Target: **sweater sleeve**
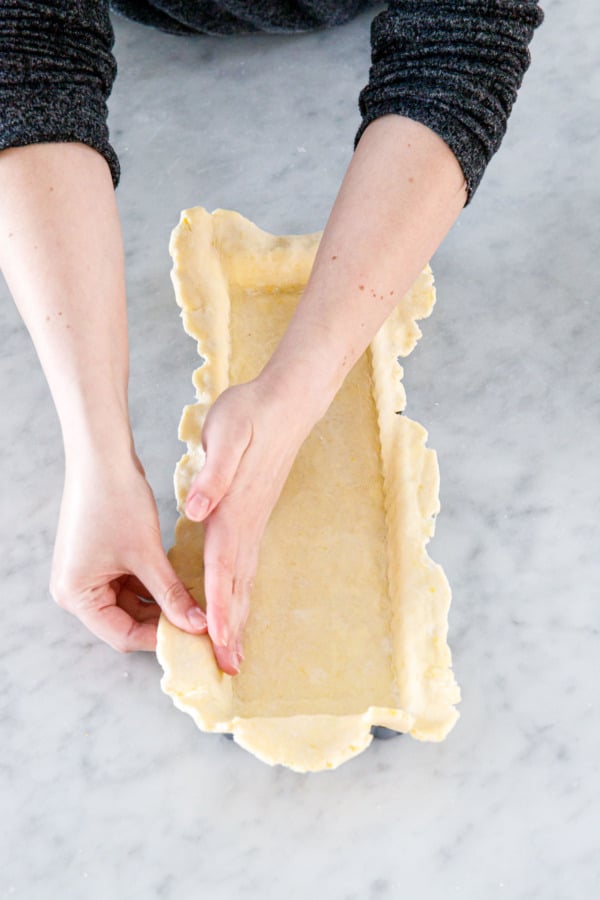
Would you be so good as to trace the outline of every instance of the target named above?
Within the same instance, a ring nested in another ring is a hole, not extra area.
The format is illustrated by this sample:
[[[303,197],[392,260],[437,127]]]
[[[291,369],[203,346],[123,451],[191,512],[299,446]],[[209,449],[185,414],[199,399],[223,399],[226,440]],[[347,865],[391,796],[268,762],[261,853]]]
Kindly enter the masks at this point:
[[[371,29],[372,59],[369,82],[360,94],[359,101],[362,123],[356,136],[355,147],[370,121],[390,113],[397,113],[420,122],[439,134],[455,154],[464,172],[470,201],[492,156],[500,146],[517,92],[530,61],[528,46],[535,29],[544,18],[536,0],[398,0],[387,4],[387,9],[375,17]]]
[[[112,51],[114,36],[108,12],[108,0],[1,0],[0,5],[0,149],[44,142],[82,142],[94,148],[104,156],[110,168],[114,185],[118,183],[120,171],[117,157],[109,142],[106,101],[110,93],[116,73],[116,64]]]

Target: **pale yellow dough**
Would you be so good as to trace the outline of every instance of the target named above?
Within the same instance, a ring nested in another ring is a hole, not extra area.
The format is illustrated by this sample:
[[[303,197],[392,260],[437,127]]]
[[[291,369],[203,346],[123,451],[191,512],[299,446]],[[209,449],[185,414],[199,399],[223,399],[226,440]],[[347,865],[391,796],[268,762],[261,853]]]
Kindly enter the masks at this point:
[[[371,742],[371,725],[382,725],[424,740],[442,740],[455,723],[460,695],[452,673],[446,626],[451,593],[443,571],[425,553],[439,507],[437,461],[421,425],[399,414],[406,402],[397,356],[409,355],[421,334],[415,320],[430,315],[435,299],[431,270],[427,268],[397,307],[349,376],[328,412],[303,445],[264,535],[244,643],[245,657],[240,674],[233,678],[218,670],[208,637],[185,634],[162,617],[159,624],[157,654],[164,669],[161,688],[206,731],[232,733],[236,742],[266,762],[301,771],[331,769],[365,749]],[[203,527],[187,520],[182,510],[191,482],[203,463],[201,427],[209,406],[228,385],[252,379],[272,353],[308,278],[321,234],[279,237],[267,234],[235,212],[197,208],[184,211],[171,239],[172,277],[186,332],[196,339],[204,362],[193,375],[198,401],[184,410],[179,433],[189,449],[177,466],[175,480],[180,516],[170,557],[174,567],[200,604],[204,605],[202,555]]]

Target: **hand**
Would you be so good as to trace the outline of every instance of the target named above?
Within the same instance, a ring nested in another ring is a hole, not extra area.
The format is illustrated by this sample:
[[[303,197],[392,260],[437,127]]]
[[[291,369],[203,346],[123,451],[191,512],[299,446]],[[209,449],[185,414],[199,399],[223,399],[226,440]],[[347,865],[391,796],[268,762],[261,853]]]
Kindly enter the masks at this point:
[[[81,462],[68,464],[52,570],[51,593],[58,604],[75,615],[97,636],[119,651],[154,650],[156,643],[156,632],[160,609],[178,627],[195,634],[207,632],[205,615],[177,577],[163,550],[155,501],[140,464],[135,458],[111,460],[104,454],[96,459],[88,454],[80,454]]]
[[[225,390],[210,409],[203,428],[202,440],[206,455],[205,465],[192,484],[186,503],[186,513],[193,521],[205,521],[204,565],[208,628],[218,664],[228,674],[237,674],[242,658],[242,634],[249,610],[250,597],[259,556],[259,546],[266,524],[280,494],[299,448],[316,420],[314,414],[303,408],[301,400],[291,405],[259,379]]]

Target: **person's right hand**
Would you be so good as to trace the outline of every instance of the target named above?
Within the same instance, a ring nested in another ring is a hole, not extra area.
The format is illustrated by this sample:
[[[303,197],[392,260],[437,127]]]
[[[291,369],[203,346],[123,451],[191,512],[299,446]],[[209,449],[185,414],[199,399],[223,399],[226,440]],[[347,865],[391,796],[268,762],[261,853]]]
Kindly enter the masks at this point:
[[[117,460],[82,455],[68,465],[53,561],[50,589],[55,601],[63,608],[74,614],[97,636],[119,651],[154,650],[156,643],[156,630],[161,609],[173,624],[193,634],[205,633],[207,629],[206,617],[176,575],[163,550],[155,500],[140,463],[135,457]]]

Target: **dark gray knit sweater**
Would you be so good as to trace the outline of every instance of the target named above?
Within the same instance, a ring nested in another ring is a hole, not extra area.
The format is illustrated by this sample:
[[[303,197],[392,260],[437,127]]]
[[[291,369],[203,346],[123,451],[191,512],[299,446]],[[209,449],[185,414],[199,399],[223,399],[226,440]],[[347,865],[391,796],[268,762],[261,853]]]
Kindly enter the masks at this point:
[[[499,147],[516,94],[529,63],[528,43],[544,15],[535,0],[395,0],[374,18],[371,37],[372,59],[369,81],[358,98],[362,119],[355,145],[372,119],[394,112],[423,123],[439,134],[454,152],[464,171],[470,199],[490,158]],[[119,178],[119,163],[108,136],[106,103],[116,74],[108,0],[0,0],[0,149],[47,141],[81,141],[97,149],[107,159],[116,186]],[[111,8],[136,20],[175,33],[295,32],[342,24],[372,4],[370,0],[134,0],[113,0]]]

